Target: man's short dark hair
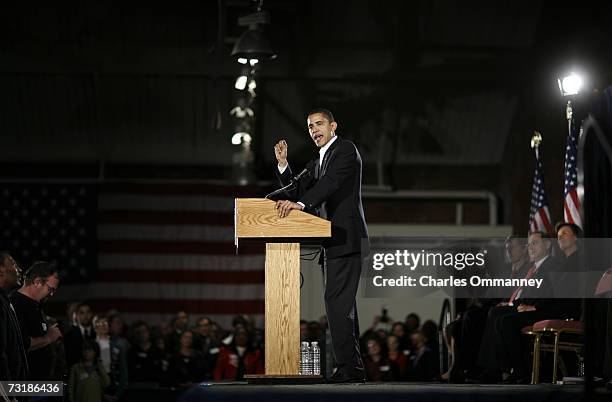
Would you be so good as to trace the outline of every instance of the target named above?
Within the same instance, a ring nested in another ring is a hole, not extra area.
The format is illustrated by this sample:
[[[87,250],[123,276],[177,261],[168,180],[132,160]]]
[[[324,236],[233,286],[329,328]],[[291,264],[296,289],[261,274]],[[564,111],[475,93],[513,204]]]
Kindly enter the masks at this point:
[[[517,241],[521,244],[520,245],[524,247],[526,244],[526,240],[524,237],[517,235],[509,235],[511,236],[507,236],[504,242],[504,244],[508,245],[509,244],[516,240]]]
[[[561,228],[565,227],[569,227],[577,238],[581,238],[583,234],[581,228],[577,225],[573,223],[567,222],[565,222],[561,221],[563,222],[558,222],[555,226],[555,233],[558,233]]]
[[[0,251],[0,265],[4,265],[7,259],[8,258],[12,258],[9,252],[7,251]]]
[[[533,231],[529,232],[528,236],[534,235],[535,234],[539,234],[542,239],[550,241],[551,239],[551,235],[543,231],[539,230],[535,231]]]
[[[318,107],[320,108],[315,108],[310,111],[307,116],[307,117],[314,114],[318,113],[323,114],[330,123],[335,121],[332,112],[327,109]]]
[[[34,283],[35,279],[39,278],[42,280],[46,280],[55,274],[58,274],[58,269],[56,264],[44,261],[36,261],[27,270],[24,275],[24,281],[25,285],[31,285]]]

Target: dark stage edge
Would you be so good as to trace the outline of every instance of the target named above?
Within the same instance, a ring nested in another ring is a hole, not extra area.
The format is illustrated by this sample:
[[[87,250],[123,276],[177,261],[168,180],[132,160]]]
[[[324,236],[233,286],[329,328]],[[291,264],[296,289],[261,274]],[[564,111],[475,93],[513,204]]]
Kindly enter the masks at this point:
[[[256,401],[266,402],[277,401],[306,402],[341,401],[362,402],[383,401],[387,402],[400,401],[405,402],[434,401],[438,402],[487,401],[507,401],[530,402],[557,401],[562,402],[587,402],[612,401],[612,393],[599,388],[594,396],[585,401],[583,387],[579,385],[557,385],[549,384],[527,385],[458,385],[421,383],[382,383],[348,384],[286,385],[249,385],[245,383],[203,383],[186,391],[178,400],[182,402],[213,401]]]

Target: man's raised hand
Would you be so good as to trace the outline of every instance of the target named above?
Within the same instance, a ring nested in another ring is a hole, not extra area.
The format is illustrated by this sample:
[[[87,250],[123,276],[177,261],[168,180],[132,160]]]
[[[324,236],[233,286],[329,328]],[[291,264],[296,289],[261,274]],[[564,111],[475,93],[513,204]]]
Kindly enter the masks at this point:
[[[276,158],[280,167],[285,167],[287,164],[287,152],[288,146],[285,140],[280,140],[276,145],[275,143],[274,149]]]

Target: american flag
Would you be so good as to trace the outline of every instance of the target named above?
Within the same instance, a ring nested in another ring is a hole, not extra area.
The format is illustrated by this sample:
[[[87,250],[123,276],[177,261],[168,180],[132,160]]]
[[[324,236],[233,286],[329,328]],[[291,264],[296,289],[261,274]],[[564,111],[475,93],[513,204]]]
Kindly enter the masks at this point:
[[[569,118],[569,127],[566,146],[565,160],[564,189],[564,221],[575,224],[582,227],[581,210],[581,204],[577,190],[577,166],[578,134],[579,130],[575,126],[573,119]]]
[[[539,156],[538,147],[535,149],[536,165],[534,173],[534,179],[532,188],[531,205],[529,221],[529,227],[531,232],[537,231],[541,231],[545,233],[551,233],[553,232],[547,198],[546,195],[543,174],[543,166]]]
[[[255,196],[260,190],[202,183],[152,182],[106,182],[91,185],[56,183],[11,185],[3,194],[3,215],[2,248],[12,253],[25,265],[36,259],[56,260],[64,277],[57,292],[47,304],[46,312],[62,316],[69,301],[88,301],[95,312],[104,312],[110,309],[118,309],[127,321],[142,319],[155,323],[173,316],[182,309],[194,316],[208,316],[223,325],[228,325],[236,314],[246,314],[253,317],[259,326],[263,323],[264,301],[264,266],[263,245],[240,245],[240,255],[236,255],[233,243],[233,201],[236,196]]]

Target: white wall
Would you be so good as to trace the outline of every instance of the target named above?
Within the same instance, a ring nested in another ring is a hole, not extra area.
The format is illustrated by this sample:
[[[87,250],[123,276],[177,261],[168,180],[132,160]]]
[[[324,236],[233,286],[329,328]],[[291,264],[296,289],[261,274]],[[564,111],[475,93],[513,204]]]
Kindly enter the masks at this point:
[[[391,319],[403,321],[406,315],[412,312],[419,314],[421,322],[430,319],[437,323],[444,298],[438,294],[422,298],[409,297],[376,299],[363,297],[360,286],[357,297],[360,328],[362,332],[370,326],[375,316],[381,313],[382,306],[386,305]],[[465,225],[461,226],[455,225],[369,225],[368,229],[371,236],[408,236],[419,237],[438,236],[493,237],[503,237],[511,234],[512,230],[510,226]],[[314,261],[301,260],[301,270],[304,280],[303,286],[301,290],[301,318],[307,320],[317,320],[325,314],[323,298],[323,281],[320,267],[316,258]],[[317,250],[313,248],[302,247],[302,254],[306,254]]]

